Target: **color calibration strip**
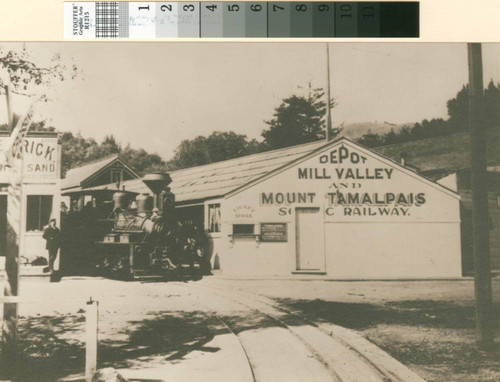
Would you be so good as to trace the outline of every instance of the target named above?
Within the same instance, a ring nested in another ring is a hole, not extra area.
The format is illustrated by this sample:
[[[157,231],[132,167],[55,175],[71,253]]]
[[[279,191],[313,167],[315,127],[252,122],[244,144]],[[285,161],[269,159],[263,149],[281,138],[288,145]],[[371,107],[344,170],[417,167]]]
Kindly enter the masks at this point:
[[[64,2],[64,38],[100,38],[329,38],[333,37],[414,38],[419,37],[419,2],[228,2]]]

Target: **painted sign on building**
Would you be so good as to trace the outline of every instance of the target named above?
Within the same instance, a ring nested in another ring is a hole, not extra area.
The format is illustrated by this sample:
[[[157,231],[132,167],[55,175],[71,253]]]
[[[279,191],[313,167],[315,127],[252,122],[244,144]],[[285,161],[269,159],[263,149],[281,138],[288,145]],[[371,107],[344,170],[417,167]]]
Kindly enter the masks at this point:
[[[23,141],[24,163],[24,175],[25,179],[42,179],[46,180],[53,179],[58,179],[58,160],[57,139],[51,138],[28,137]]]
[[[23,141],[20,149],[23,154],[23,177],[24,181],[39,179],[48,180],[55,180],[59,178],[58,159],[58,145],[56,137],[32,137],[28,136]],[[8,169],[5,163],[0,163],[0,183],[8,183]],[[0,152],[4,151],[10,137],[0,137]]]
[[[236,206],[233,208],[234,218],[237,219],[252,219],[254,216],[255,208],[252,207],[248,205],[243,204],[241,205]]]
[[[410,170],[401,168],[392,162],[347,145],[340,145],[327,152],[310,159],[289,170],[295,180],[291,188],[276,187],[272,190],[263,190],[259,195],[258,204],[262,207],[274,207],[278,216],[291,215],[294,208],[313,206],[322,206],[326,221],[345,221],[365,219],[392,221],[408,221],[424,219],[433,208],[440,208],[435,202],[428,205],[433,196],[429,192],[429,186],[436,188],[430,181],[427,186],[417,179],[418,175]]]

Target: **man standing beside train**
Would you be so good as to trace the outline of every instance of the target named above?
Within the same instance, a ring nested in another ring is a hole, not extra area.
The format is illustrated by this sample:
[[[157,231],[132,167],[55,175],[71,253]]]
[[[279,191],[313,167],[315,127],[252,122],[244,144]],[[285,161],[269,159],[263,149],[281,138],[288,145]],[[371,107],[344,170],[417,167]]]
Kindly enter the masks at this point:
[[[57,253],[60,247],[60,236],[61,234],[59,229],[56,225],[56,219],[52,218],[49,222],[49,226],[44,230],[43,237],[46,241],[46,248],[49,253],[49,267],[44,268],[44,272],[54,272],[54,263],[57,256]]]

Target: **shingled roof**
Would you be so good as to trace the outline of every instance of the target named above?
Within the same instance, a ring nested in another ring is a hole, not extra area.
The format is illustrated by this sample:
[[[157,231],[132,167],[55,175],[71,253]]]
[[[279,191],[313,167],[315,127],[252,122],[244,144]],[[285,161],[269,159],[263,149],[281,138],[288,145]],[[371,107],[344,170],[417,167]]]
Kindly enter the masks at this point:
[[[301,157],[322,146],[325,145],[325,141],[320,141],[251,155],[201,166],[169,172],[173,181],[171,185],[172,192],[176,195],[176,201],[204,199],[223,196],[229,192],[296,159]]]
[[[318,149],[325,145],[325,140],[309,143],[256,154],[205,165],[170,172],[172,182],[170,186],[172,191],[176,196],[176,202],[185,203],[220,197],[260,177]],[[433,176],[427,176],[432,180],[436,180],[443,174],[470,167],[470,138],[468,133],[463,133],[373,148],[371,150],[380,155],[398,162],[403,153],[406,158],[406,163],[417,168],[422,174],[433,174]],[[488,132],[488,165],[492,166],[500,164],[500,131],[492,131]],[[121,186],[127,191],[141,193],[152,193],[139,178],[122,182]],[[76,173],[71,170],[67,173],[71,175],[89,173],[95,164],[84,166],[86,170]],[[114,189],[115,185],[104,185],[92,189]],[[108,158],[101,162],[101,166],[113,159]]]
[[[170,186],[172,191],[176,196],[176,202],[182,202],[220,197],[233,190],[294,160],[303,156],[324,145],[324,141],[316,142],[269,151],[205,165],[173,171],[169,173],[172,179]],[[68,171],[67,178],[63,180],[62,191],[81,191],[79,187],[82,181],[94,172],[99,171],[118,158],[115,156]],[[130,192],[145,193],[151,193],[148,187],[138,178],[121,182],[120,188]],[[84,189],[89,191],[93,190],[116,189],[116,184],[108,184]]]
[[[91,162],[82,166],[73,168],[68,171],[64,179],[62,179],[61,188],[63,191],[77,188],[84,185],[83,184],[86,180],[92,177],[97,173],[104,170],[112,165],[117,162],[119,162],[134,176],[138,178],[140,176],[124,162],[121,160],[117,154],[115,154],[100,160]]]

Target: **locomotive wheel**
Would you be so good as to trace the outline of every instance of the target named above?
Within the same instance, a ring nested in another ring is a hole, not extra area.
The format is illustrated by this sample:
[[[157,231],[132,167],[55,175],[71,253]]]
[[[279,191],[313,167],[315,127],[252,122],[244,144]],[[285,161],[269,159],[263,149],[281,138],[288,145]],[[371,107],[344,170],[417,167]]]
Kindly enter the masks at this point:
[[[114,279],[125,280],[130,280],[133,276],[130,271],[130,267],[128,262],[128,258],[118,251],[116,251],[117,247],[115,247],[110,252],[104,255],[100,268],[100,272],[103,277]]]

